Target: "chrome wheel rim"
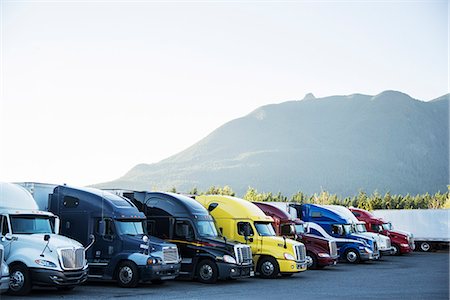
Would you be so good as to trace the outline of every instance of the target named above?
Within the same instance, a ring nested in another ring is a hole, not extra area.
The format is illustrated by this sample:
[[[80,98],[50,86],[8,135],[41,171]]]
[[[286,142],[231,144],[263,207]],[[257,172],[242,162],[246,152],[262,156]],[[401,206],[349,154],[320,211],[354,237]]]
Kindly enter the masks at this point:
[[[199,274],[202,280],[206,281],[211,279],[213,275],[213,271],[212,267],[208,264],[205,264],[201,266]]]
[[[25,277],[23,273],[20,271],[14,271],[10,278],[10,282],[9,286],[11,290],[16,291],[20,290],[24,285],[25,281]]]
[[[261,271],[265,276],[269,276],[272,275],[275,269],[274,265],[269,261],[266,261],[262,263],[261,267]]]
[[[123,284],[127,284],[130,283],[133,277],[133,273],[132,269],[128,266],[124,266],[124,267],[120,269],[119,275],[119,279]]]
[[[430,249],[430,245],[427,243],[422,243],[421,246],[421,250],[425,252],[429,250]]]
[[[355,252],[351,251],[347,253],[347,260],[350,262],[355,262],[357,258],[357,256]]]
[[[306,256],[307,262],[307,268],[310,268],[313,264],[313,258],[310,256]]]

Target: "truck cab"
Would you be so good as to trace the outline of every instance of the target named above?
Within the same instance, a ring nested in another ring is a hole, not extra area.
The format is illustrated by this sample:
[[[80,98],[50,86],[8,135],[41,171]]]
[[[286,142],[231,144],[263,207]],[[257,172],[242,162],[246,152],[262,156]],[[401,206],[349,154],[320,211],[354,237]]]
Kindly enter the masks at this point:
[[[393,230],[391,223],[384,220],[375,216],[371,213],[369,211],[357,208],[349,207],[350,210],[356,218],[360,221],[365,222],[365,227],[368,232],[378,233],[387,236],[391,241],[392,247],[394,248],[393,255],[399,255],[411,252],[415,249],[414,239],[411,233],[401,231]]]
[[[252,202],[257,206],[267,215],[272,217],[274,220],[273,226],[275,231],[278,236],[285,236],[303,243],[306,247],[307,255],[310,259],[308,262],[308,268],[313,269],[319,269],[331,265],[335,265],[339,256],[337,252],[337,246],[334,238],[327,238],[309,234],[305,232],[304,222],[299,219],[292,219],[289,214],[279,208],[267,203],[261,202]]]
[[[166,280],[174,279],[178,275],[180,267],[180,259],[176,245],[151,236],[147,236],[145,226],[146,217],[129,200],[101,190],[92,188],[84,188],[62,185],[28,184],[28,188],[32,189],[39,203],[61,218],[61,234],[74,239],[85,245],[94,240],[92,247],[86,253],[89,266],[89,280],[116,280],[121,287],[135,287],[138,283],[151,281],[157,283]]]
[[[330,235],[341,240],[338,244],[338,250],[341,259],[349,263],[357,263],[366,260],[375,260],[379,258],[379,252],[377,244],[373,238],[356,235],[354,231],[354,227],[352,221],[342,216],[337,212],[322,205],[310,204],[290,204],[290,207],[294,208],[301,220],[318,224]],[[349,242],[347,244],[343,242]]]
[[[369,232],[366,230],[366,226],[364,222],[358,220],[350,210],[346,207],[338,205],[324,205],[324,207],[334,210],[352,222],[354,227],[354,235],[362,237],[370,237],[374,239],[377,243],[378,248],[381,255],[390,255],[394,253],[394,249],[391,245],[391,240],[387,237],[379,233]]]
[[[203,283],[213,283],[220,279],[235,279],[253,276],[253,266],[251,248],[247,245],[241,244],[228,240],[220,235],[217,230],[213,219],[205,208],[192,198],[180,194],[160,192],[147,192],[119,191],[111,191],[129,199],[147,218],[147,229],[150,234],[169,241],[177,245],[182,258],[180,274],[189,279],[195,279]]]
[[[305,271],[307,267],[306,250],[302,243],[286,238],[276,236],[272,226],[273,218],[265,215],[264,212],[255,205],[248,201],[234,197],[218,195],[201,195],[194,198],[208,210],[214,219],[222,234],[229,239],[248,244],[251,248],[256,272],[263,278],[275,278],[280,274],[283,276],[290,276],[299,272]]]
[[[25,295],[29,293],[33,286],[55,287],[64,290],[70,290],[87,280],[88,268],[85,257],[85,249],[78,241],[59,235],[59,218],[52,213],[39,210],[37,205],[30,193],[19,185],[8,183],[0,183],[0,226],[1,236],[0,243],[3,247],[2,255],[9,267],[10,276],[9,287],[9,293],[15,295]],[[2,275],[2,284],[4,279]]]

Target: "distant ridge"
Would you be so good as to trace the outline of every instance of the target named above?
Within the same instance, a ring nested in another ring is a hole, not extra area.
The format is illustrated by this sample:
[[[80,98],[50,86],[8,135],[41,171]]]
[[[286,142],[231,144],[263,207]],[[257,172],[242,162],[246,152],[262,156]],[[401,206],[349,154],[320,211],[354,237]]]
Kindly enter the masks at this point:
[[[152,164],[138,164],[118,180],[94,185],[103,188],[109,187],[143,190],[157,189],[165,191],[175,186],[178,191],[187,191],[194,187],[204,191],[212,185],[230,185],[240,196],[251,186],[261,191],[282,192],[287,195],[300,191],[312,193],[324,190],[344,196],[355,194],[358,190],[386,192],[407,194],[445,192],[449,183],[449,95],[444,95],[432,101],[425,102],[414,99],[408,95],[397,91],[385,91],[375,96],[358,94],[317,98],[308,93],[302,101],[291,101],[259,107],[248,115],[226,123],[189,148],[158,163]]]

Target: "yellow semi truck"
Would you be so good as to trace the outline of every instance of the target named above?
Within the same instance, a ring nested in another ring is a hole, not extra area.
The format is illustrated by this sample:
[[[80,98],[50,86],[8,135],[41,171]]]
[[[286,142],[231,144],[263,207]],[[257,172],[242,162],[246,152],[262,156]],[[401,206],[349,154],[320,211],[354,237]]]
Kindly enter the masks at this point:
[[[275,221],[270,216],[266,216],[263,211],[251,202],[239,198],[219,195],[201,195],[194,198],[205,207],[210,212],[223,236],[229,239],[245,243],[251,246],[255,270],[262,278],[275,278],[280,274],[286,277],[305,270],[307,265],[305,247],[302,243],[283,237],[277,237],[271,223]]]

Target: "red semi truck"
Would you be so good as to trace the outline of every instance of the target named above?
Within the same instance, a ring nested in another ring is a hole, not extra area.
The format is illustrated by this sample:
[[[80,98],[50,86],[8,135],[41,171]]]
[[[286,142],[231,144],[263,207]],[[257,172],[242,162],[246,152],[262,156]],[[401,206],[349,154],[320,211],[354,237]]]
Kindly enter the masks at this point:
[[[285,236],[303,243],[306,247],[307,255],[311,258],[308,262],[308,268],[313,269],[317,269],[336,264],[339,256],[337,252],[337,246],[335,241],[333,240],[316,236],[305,233],[304,226],[304,222],[299,219],[293,219],[284,211],[279,208],[269,204],[261,202],[252,202],[256,205],[267,215],[272,217],[275,221],[273,224],[276,234],[280,236]]]
[[[365,222],[365,225],[368,232],[372,232],[379,233],[383,235],[387,236],[391,239],[391,243],[395,250],[396,251],[392,254],[399,255],[411,252],[414,250],[415,246],[413,237],[411,233],[395,230],[393,230],[391,223],[377,217],[368,211],[361,209],[351,207],[349,208],[358,220]]]

